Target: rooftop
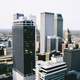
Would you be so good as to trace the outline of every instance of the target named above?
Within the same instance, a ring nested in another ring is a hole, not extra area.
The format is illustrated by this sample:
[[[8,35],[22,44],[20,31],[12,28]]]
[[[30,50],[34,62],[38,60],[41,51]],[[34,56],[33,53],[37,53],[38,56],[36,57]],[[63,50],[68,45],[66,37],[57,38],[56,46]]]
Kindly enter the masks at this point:
[[[52,55],[51,60],[47,61],[38,61],[37,64],[40,65],[42,66],[40,67],[46,68],[50,68],[54,66],[54,67],[60,65],[65,64],[65,62],[63,62],[63,57],[61,56],[55,57],[53,56]]]

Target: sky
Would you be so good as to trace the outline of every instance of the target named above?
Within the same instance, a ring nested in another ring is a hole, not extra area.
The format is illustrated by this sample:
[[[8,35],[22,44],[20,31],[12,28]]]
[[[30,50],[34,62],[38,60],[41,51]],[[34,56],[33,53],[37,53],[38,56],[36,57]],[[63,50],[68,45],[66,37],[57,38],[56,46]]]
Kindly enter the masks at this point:
[[[73,30],[80,30],[80,8],[79,10],[80,6],[80,0],[0,0],[0,29],[10,29],[12,28],[13,18],[13,14],[18,13],[22,13],[26,16],[33,15],[37,16],[37,23],[38,25],[40,24],[39,20],[40,22],[40,13],[43,12],[49,12],[58,13],[62,14],[63,18],[63,25],[64,29],[70,28],[68,29]],[[39,27],[41,26],[39,26],[37,26]]]

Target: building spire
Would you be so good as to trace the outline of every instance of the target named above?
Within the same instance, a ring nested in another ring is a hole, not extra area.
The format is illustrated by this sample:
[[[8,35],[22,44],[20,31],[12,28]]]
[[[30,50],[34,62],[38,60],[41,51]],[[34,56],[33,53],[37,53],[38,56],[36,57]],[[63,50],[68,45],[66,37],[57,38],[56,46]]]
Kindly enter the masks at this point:
[[[71,37],[71,33],[68,27],[67,31],[68,35],[68,43],[72,43]]]

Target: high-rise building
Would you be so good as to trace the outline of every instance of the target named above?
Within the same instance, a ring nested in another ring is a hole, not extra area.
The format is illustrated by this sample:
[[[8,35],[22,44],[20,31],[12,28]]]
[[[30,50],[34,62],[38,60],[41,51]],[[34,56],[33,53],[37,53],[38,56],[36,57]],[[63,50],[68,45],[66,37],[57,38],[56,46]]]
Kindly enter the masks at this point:
[[[80,49],[79,48],[77,49],[70,49],[72,50],[68,49],[65,49],[64,52],[64,60],[66,63],[68,67],[68,70],[75,70],[80,71]]]
[[[52,55],[51,60],[47,61],[37,61],[36,64],[36,80],[64,80],[66,71],[67,69],[66,63],[63,61],[63,57],[59,56],[53,56]]]
[[[55,21],[54,26],[55,24],[54,29],[55,27],[54,31],[57,36],[63,39],[63,18],[61,14],[55,14],[54,21]]]
[[[56,36],[57,38],[57,36],[61,38],[62,40],[63,36],[63,19],[61,14],[57,14],[45,12],[43,13],[41,13],[41,20],[40,33],[40,53],[45,53],[47,50],[47,37],[50,36]]]
[[[61,45],[62,47],[62,39],[60,37],[54,36],[48,36],[47,39],[47,51],[51,52],[53,50],[57,51],[61,51],[62,50]]]
[[[16,15],[17,19],[16,17],[13,24],[12,33],[13,31],[13,63],[14,61],[13,68],[13,80],[20,80],[18,79],[23,80],[35,80],[34,77],[33,67],[34,69],[35,67],[35,28],[34,24],[32,20],[29,20],[25,19],[25,18],[21,13],[21,15],[20,14]],[[23,18],[18,18],[21,17]]]
[[[47,50],[46,45],[47,47],[47,40],[46,42],[47,39],[48,34],[49,36],[53,36],[54,32],[53,29],[54,31],[53,27],[54,29],[54,13],[50,13],[46,12],[45,13],[41,13],[41,20],[40,33],[40,53],[45,53]]]

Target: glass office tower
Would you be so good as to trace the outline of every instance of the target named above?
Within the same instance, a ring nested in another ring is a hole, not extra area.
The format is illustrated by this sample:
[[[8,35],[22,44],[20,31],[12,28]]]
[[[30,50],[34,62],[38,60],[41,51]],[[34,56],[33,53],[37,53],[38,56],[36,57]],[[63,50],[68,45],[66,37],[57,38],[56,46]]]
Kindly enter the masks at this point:
[[[32,20],[29,20],[25,19],[24,15],[19,15],[19,14],[17,15],[16,13],[16,15],[18,19],[14,20],[13,27],[12,32],[13,30],[13,63],[14,61],[13,68],[13,79],[15,80],[19,80],[21,77],[21,80],[34,80],[33,75],[34,75],[33,68],[35,68],[35,28],[34,24]]]

